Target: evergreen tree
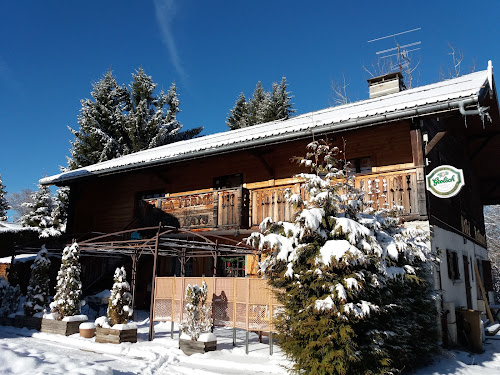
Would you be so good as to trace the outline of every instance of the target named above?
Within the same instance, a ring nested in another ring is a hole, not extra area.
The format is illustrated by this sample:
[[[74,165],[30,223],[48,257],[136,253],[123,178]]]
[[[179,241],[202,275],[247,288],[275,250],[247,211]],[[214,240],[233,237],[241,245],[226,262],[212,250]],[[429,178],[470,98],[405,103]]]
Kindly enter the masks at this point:
[[[133,75],[133,80],[129,88],[119,85],[110,71],[98,82],[93,84],[92,99],[82,100],[82,106],[78,120],[80,127],[78,131],[70,129],[76,139],[72,143],[71,156],[68,160],[69,169],[74,169],[108,160],[131,153],[195,137],[202,131],[202,127],[181,131],[182,126],[176,117],[179,111],[179,101],[174,83],[167,93],[154,94],[157,85],[141,68]]]
[[[226,121],[226,125],[232,130],[247,127],[248,108],[247,107],[248,105],[245,97],[243,93],[241,93],[237,100],[234,107],[230,111],[230,113]]]
[[[7,211],[11,208],[9,204],[6,199],[6,196],[7,192],[5,191],[5,187],[2,182],[1,175],[0,176],[0,221],[6,221],[7,219]]]
[[[273,82],[271,94],[271,99],[267,116],[268,117],[267,121],[279,120],[286,119],[290,118],[291,116],[296,110],[292,108],[291,97],[292,99],[291,92],[287,91],[288,84],[286,81],[286,77],[282,77],[280,84],[274,83]]]
[[[80,312],[80,298],[82,293],[81,289],[82,285],[80,280],[81,268],[79,261],[79,248],[77,243],[74,243],[70,246],[65,247],[63,253],[61,266],[57,278],[56,293],[53,301],[50,305],[51,311],[55,315],[58,320],[62,320],[66,316],[78,315]]]
[[[282,120],[287,119],[295,112],[290,101],[293,96],[287,90],[288,85],[286,81],[286,77],[282,77],[281,84],[273,83],[271,92],[266,92],[263,87],[260,81],[258,82],[251,98],[247,101],[243,93],[241,93],[232,110],[231,109],[226,121],[226,125],[232,130],[263,123],[278,120]]]
[[[265,91],[260,81],[256,85],[253,95],[248,104],[248,124],[249,126],[263,123],[270,120],[268,115],[270,104],[270,94]]]
[[[162,90],[158,96],[154,94],[157,84],[153,82],[152,77],[147,75],[141,67],[133,76],[133,81],[130,86],[130,91],[132,107],[128,115],[128,126],[127,124],[129,146],[132,152],[138,151],[163,145],[170,143],[192,138],[196,136],[204,129],[201,127],[181,132],[182,124],[176,119],[179,112],[179,102],[176,85],[173,83],[166,95]]]
[[[51,215],[53,220],[53,226],[58,230],[63,233],[65,232],[66,228],[68,213],[69,203],[69,199],[70,187],[63,187],[58,188],[54,201],[54,208]]]
[[[194,285],[188,285],[186,288],[184,320],[181,325],[181,331],[185,334],[189,336],[192,340],[196,341],[202,333],[206,333],[211,332],[213,321],[211,316],[212,308],[210,303],[207,303],[208,293],[208,286],[204,280],[201,287]]]
[[[130,292],[130,286],[126,279],[126,272],[124,267],[119,267],[115,270],[114,279],[114,284],[112,288],[108,306],[107,314],[108,320],[111,325],[120,324],[126,324],[133,312],[131,304],[132,302],[132,296]]]
[[[53,206],[54,206],[50,190],[47,186],[38,185],[39,190],[35,192],[32,198],[32,202],[26,202],[22,205],[30,210],[24,215],[20,219],[21,224],[26,227],[33,227],[38,229],[40,237],[44,237],[57,236],[61,234],[60,230],[54,227],[54,221],[52,216]]]
[[[27,289],[26,301],[23,305],[25,316],[31,316],[44,311],[44,309],[48,307],[49,287],[49,283],[50,279],[49,274],[49,270],[51,262],[48,257],[48,252],[44,245],[43,245],[31,267],[31,275],[28,288]]]
[[[19,304],[20,298],[20,289],[19,285],[14,286],[9,284],[3,277],[0,277],[0,317],[5,317],[11,314],[16,312]]]
[[[278,317],[277,324],[282,349],[294,363],[296,373],[321,374],[386,374],[416,365],[418,359],[433,353],[437,349],[436,328],[436,311],[431,292],[430,271],[434,255],[427,249],[425,232],[398,227],[398,219],[386,212],[362,212],[361,194],[352,187],[346,169],[337,158],[340,152],[323,141],[310,143],[307,156],[300,159],[301,164],[311,168],[312,173],[299,175],[305,180],[304,189],[307,199],[296,193],[288,198],[300,208],[293,222],[273,222],[269,217],[261,225],[261,233],[253,233],[249,239],[250,243],[264,251],[267,257],[261,264],[261,270],[269,279],[270,285],[278,289],[278,298],[284,306],[284,312]]]
[[[130,152],[124,145],[125,132],[123,126],[125,119],[125,112],[130,106],[130,99],[128,90],[118,84],[109,70],[102,79],[92,84],[93,88],[91,95],[92,99],[86,99],[81,101],[82,106],[78,120],[80,126],[78,131],[68,128],[76,138],[72,143],[71,156],[68,160],[69,168],[74,169],[118,157]]]

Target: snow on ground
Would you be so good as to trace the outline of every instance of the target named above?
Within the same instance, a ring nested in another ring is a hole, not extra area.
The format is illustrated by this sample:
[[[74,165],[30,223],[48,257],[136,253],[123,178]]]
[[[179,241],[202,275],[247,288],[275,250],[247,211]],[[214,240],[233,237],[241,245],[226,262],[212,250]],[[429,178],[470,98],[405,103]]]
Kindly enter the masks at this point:
[[[170,322],[155,323],[156,336],[152,342],[148,341],[148,320],[146,312],[138,312],[138,343],[107,344],[95,343],[95,339],[85,339],[76,334],[68,337],[12,327],[0,326],[0,374],[74,374],[89,375],[170,374],[175,375],[186,374],[193,375],[232,374],[236,375],[255,374],[286,374],[285,366],[289,365],[278,347],[274,345],[274,355],[270,356],[267,336],[259,344],[257,334],[250,333],[249,355],[245,355],[245,331],[237,330],[237,347],[232,347],[232,329],[217,328],[215,332],[218,340],[217,351],[204,354],[185,355],[178,347],[178,326],[174,327],[174,340],[170,336]],[[472,354],[454,350],[446,351],[432,364],[417,371],[414,375],[500,375],[500,333],[484,343],[485,352],[481,354]]]
[[[249,354],[245,355],[245,331],[237,330],[237,347],[232,346],[232,329],[218,328],[214,331],[217,337],[217,351],[204,354],[185,355],[178,347],[178,326],[174,327],[174,340],[170,335],[171,322],[155,323],[155,338],[152,342],[148,341],[149,320],[145,316],[143,312],[139,312],[137,343],[108,344],[96,343],[95,338],[89,339],[82,338],[77,334],[67,337],[59,335],[42,333],[37,331],[12,327],[0,326],[0,374],[7,374],[124,374],[173,374],[205,375],[218,374],[285,374],[286,370],[281,366],[287,364],[279,348],[275,344],[273,356],[269,355],[268,337],[263,337],[263,343],[259,343],[257,334],[250,334]]]

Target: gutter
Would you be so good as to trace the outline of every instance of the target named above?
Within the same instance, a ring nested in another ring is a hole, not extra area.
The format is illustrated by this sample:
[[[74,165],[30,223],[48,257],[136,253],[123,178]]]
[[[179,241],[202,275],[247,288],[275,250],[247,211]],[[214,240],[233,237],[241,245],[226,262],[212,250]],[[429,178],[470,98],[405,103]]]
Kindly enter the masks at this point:
[[[248,141],[241,143],[234,143],[222,146],[199,151],[188,154],[179,154],[167,159],[152,160],[138,163],[120,166],[110,169],[82,172],[72,177],[63,175],[53,180],[46,178],[40,180],[41,185],[63,184],[79,179],[87,177],[114,174],[126,170],[135,170],[179,161],[183,161],[200,158],[206,156],[226,153],[238,150],[243,150],[271,144],[283,143],[289,141],[309,137],[315,134],[321,134],[379,124],[401,119],[410,118],[431,114],[437,112],[454,110],[463,108],[470,105],[479,104],[479,100],[477,95],[466,99],[457,99],[438,104],[433,104],[423,107],[396,111],[388,114],[376,115],[360,119],[348,120],[341,123],[332,123],[302,130]],[[475,114],[476,110],[471,111]]]

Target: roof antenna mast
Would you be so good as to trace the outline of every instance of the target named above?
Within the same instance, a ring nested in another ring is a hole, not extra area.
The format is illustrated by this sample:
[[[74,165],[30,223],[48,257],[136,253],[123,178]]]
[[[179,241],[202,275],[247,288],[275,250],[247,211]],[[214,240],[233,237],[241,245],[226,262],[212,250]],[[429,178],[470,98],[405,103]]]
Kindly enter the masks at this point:
[[[392,37],[396,46],[391,48],[380,50],[376,52],[379,67],[381,59],[389,59],[389,67],[387,73],[398,71],[406,74],[409,87],[407,88],[411,88],[411,73],[416,69],[420,62],[412,66],[409,54],[410,53],[421,49],[421,41],[414,42],[401,45],[398,41],[396,37],[421,30],[421,27],[416,28],[396,33],[380,37],[367,41],[367,43],[371,43],[381,41]],[[397,57],[397,64],[393,64],[393,58]]]

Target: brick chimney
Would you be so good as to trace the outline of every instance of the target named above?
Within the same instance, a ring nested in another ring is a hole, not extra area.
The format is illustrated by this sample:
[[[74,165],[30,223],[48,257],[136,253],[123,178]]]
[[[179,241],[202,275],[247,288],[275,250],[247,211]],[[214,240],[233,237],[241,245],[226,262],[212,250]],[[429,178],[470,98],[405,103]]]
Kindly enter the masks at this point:
[[[403,78],[402,73],[398,71],[399,72],[388,73],[384,75],[376,77],[371,78],[367,80],[369,87],[369,97],[374,98],[382,96],[399,92],[406,88],[403,82]]]

